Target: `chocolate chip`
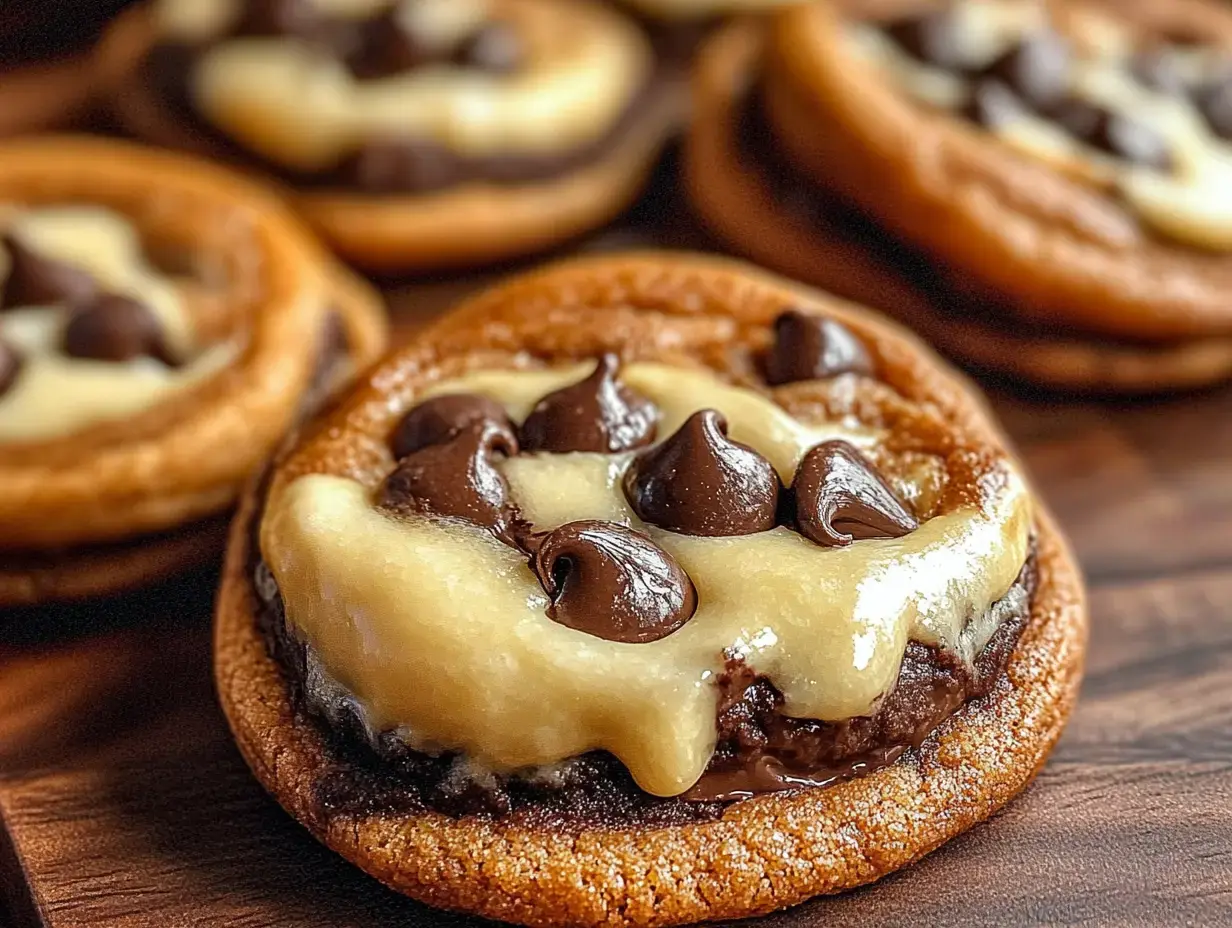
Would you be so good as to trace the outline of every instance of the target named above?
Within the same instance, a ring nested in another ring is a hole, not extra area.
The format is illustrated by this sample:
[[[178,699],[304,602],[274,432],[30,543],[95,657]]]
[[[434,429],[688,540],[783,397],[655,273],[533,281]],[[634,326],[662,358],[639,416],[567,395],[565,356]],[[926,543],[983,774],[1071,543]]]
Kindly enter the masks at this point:
[[[418,513],[464,520],[492,531],[503,538],[511,520],[507,483],[492,461],[497,454],[511,455],[517,453],[517,439],[509,428],[487,420],[471,424],[443,442],[426,446],[406,456],[386,479],[380,493],[380,507],[397,514]]]
[[[1150,90],[1173,96],[1183,96],[1187,91],[1187,86],[1183,75],[1177,65],[1175,57],[1163,49],[1150,49],[1137,54],[1130,60],[1129,71],[1138,83]]]
[[[428,41],[411,29],[397,4],[381,15],[360,24],[356,43],[344,59],[347,66],[355,77],[362,80],[379,79],[399,74],[421,66],[447,59],[448,50]]]
[[[4,288],[2,307],[42,306],[60,303],[80,303],[93,297],[97,290],[94,278],[87,272],[70,264],[42,256],[12,235],[5,235],[0,242],[8,252],[10,268]]]
[[[428,139],[404,137],[369,140],[340,166],[340,177],[370,193],[393,192],[415,193],[442,189],[451,185],[460,177],[461,166],[456,155],[443,145]]]
[[[303,36],[313,34],[321,25],[321,18],[313,0],[243,0],[241,17],[232,30],[233,35],[258,37]]]
[[[617,380],[620,361],[616,355],[608,353],[599,358],[593,373],[583,380],[549,394],[539,401],[523,424],[521,431],[522,449],[528,451],[617,453],[651,444],[656,434],[658,411],[652,402]]]
[[[461,430],[478,423],[491,422],[511,435],[514,428],[503,407],[492,399],[475,394],[445,394],[428,399],[411,409],[402,419],[391,434],[390,447],[394,457],[401,459],[424,447],[443,442]]]
[[[780,487],[773,465],[755,450],[727,439],[727,421],[716,410],[702,410],[692,415],[675,434],[635,459],[625,474],[624,490],[635,512],[647,522],[675,532],[704,536],[736,536],[773,529]]]
[[[1194,101],[1208,127],[1219,137],[1226,140],[1232,140],[1232,79],[1226,78],[1222,80],[1207,84],[1194,90]]]
[[[1052,119],[1080,141],[1133,164],[1165,170],[1171,168],[1172,160],[1167,141],[1150,126],[1131,117],[1077,98],[1071,98],[1061,103],[1050,115]]]
[[[1041,31],[1030,35],[992,61],[982,72],[984,77],[1000,81],[1029,106],[1037,110],[1045,111],[1063,98],[1068,88],[1071,63],[1071,49],[1065,39],[1051,31]]]
[[[23,363],[23,358],[16,348],[0,339],[0,396],[7,392],[15,383]]]
[[[122,295],[105,293],[76,308],[70,318],[63,335],[63,350],[68,356],[114,362],[121,362],[144,356],[168,360],[161,327],[157,318],[150,309],[133,299]]]
[[[827,547],[848,545],[855,539],[902,536],[917,529],[918,523],[868,461],[849,443],[835,439],[816,446],[807,453],[798,466],[793,483],[797,527],[801,534],[818,544]]]
[[[966,64],[961,21],[954,11],[948,9],[935,11],[894,22],[885,27],[886,34],[908,53],[924,63],[948,70],[962,71]]]
[[[546,614],[555,622],[605,640],[629,643],[644,643],[659,640],[675,632],[691,618],[698,603],[693,583],[674,558],[646,536],[617,523],[597,521],[576,521],[527,540],[532,553],[530,564],[551,601]]]
[[[978,82],[971,89],[968,100],[963,110],[964,116],[983,128],[995,130],[1020,118],[1026,110],[1021,100],[1001,81],[993,79],[986,79]]]
[[[521,35],[513,24],[505,21],[495,21],[485,24],[460,44],[455,55],[455,62],[461,66],[496,74],[507,74],[517,71],[524,63],[525,49]]]
[[[765,361],[766,382],[775,385],[804,380],[829,378],[845,372],[872,373],[872,361],[863,343],[845,326],[831,319],[794,310],[789,310],[776,317],[774,324],[774,343]]]

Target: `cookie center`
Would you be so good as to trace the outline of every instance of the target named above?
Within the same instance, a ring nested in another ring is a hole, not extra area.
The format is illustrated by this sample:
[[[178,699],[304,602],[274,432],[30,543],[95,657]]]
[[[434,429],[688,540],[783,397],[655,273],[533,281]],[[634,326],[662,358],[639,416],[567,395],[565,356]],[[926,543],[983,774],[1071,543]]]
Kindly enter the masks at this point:
[[[69,435],[89,426],[134,415],[222,369],[236,353],[234,344],[201,345],[191,316],[174,281],[151,267],[135,229],[124,217],[100,207],[64,206],[16,209],[5,215],[0,255],[0,442],[44,440]]]
[[[535,371],[483,370],[431,387],[390,439],[402,457],[380,488],[328,473],[298,477],[270,495],[261,531],[261,551],[281,590],[289,628],[310,647],[324,672],[354,696],[373,731],[397,731],[417,751],[463,751],[471,761],[502,773],[553,764],[596,749],[622,760],[642,789],[659,796],[678,796],[698,782],[715,752],[719,675],[735,661],[774,682],[788,716],[833,721],[871,715],[895,683],[909,640],[945,648],[970,663],[997,629],[992,605],[1011,589],[1027,557],[1031,507],[1020,479],[1003,469],[976,501],[916,522],[912,503],[925,491],[908,475],[885,475],[870,461],[887,436],[853,421],[801,422],[762,392],[726,383],[709,371],[639,362],[614,370],[602,361]],[[551,450],[526,450],[536,419],[557,422]],[[592,402],[611,387],[621,398]]]
[[[1189,246],[1219,251],[1232,250],[1232,111],[1231,59],[1226,51],[1207,46],[1181,45],[1161,37],[1136,35],[1126,23],[1079,6],[1049,16],[1043,5],[1019,0],[957,3],[887,23],[853,23],[847,28],[850,45],[920,104],[953,113],[1022,152],[1078,179],[1106,189],[1121,200],[1155,233]]]

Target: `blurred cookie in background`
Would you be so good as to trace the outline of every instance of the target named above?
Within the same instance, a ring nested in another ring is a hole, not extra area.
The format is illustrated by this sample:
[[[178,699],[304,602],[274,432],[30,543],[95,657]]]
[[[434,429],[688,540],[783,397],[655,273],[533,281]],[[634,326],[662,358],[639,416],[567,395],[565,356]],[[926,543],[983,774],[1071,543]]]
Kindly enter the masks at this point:
[[[687,157],[690,195],[710,227],[738,250],[768,265],[895,314],[969,366],[1063,389],[1103,392],[1149,392],[1199,386],[1232,376],[1232,310],[1221,295],[1232,268],[1232,146],[1219,109],[1232,58],[1232,14],[1203,0],[1171,4],[1087,3],[1052,9],[1017,0],[943,5],[886,1],[806,4],[778,14],[765,30],[741,25],[714,40],[696,73],[696,118]]]
[[[385,324],[380,299],[366,285],[322,257],[322,250],[276,198],[220,169],[189,158],[111,141],[69,137],[44,137],[0,144],[0,606],[85,598],[143,585],[218,553],[226,511],[243,484],[297,419],[347,382],[385,346]]]
[[[90,50],[110,18],[132,1],[126,0],[5,0],[0,5],[0,136],[66,125],[81,112],[96,90],[92,75]]]
[[[603,224],[637,196],[679,114],[679,100],[659,89],[654,51],[633,21],[601,3],[584,0],[161,0],[135,8],[116,23],[102,51],[103,67],[112,86],[116,113],[127,128],[144,139],[244,165],[286,185],[302,212],[340,253],[359,266],[382,272],[413,272],[467,266],[533,253]]]

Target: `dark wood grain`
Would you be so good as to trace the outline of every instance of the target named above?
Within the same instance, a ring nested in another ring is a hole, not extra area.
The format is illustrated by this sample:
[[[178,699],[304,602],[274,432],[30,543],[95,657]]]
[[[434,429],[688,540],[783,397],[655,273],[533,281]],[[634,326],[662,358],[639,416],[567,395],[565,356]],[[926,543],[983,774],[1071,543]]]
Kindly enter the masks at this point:
[[[1232,390],[1146,404],[1070,404],[1001,391],[993,399],[1039,485],[1071,534],[1092,582],[1093,632],[1082,702],[1053,760],[1029,792],[996,818],[904,872],[858,893],[812,903],[760,922],[778,928],[890,925],[1100,925],[1163,926],[1232,924],[1232,426]],[[200,926],[459,926],[479,923],[431,911],[390,893],[319,846],[258,789],[234,749],[213,701],[207,657],[212,574],[207,571],[140,595],[102,605],[0,614],[0,821],[0,884],[17,928]],[[392,286],[400,332],[408,333],[483,279]],[[588,244],[602,248],[658,241],[676,245],[701,241],[686,225],[649,233],[648,216],[679,209],[661,186],[629,224]]]

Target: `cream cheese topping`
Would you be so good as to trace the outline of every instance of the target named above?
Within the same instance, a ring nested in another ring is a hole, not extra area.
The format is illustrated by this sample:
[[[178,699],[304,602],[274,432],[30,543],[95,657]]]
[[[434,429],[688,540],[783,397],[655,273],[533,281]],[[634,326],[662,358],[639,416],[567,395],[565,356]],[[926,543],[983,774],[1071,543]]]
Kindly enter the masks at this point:
[[[984,505],[936,516],[903,538],[860,541],[846,548],[822,548],[786,528],[738,537],[688,537],[641,524],[626,503],[619,481],[629,455],[522,454],[501,464],[516,502],[540,531],[584,517],[620,521],[646,533],[686,569],[698,593],[694,618],[667,638],[641,645],[601,640],[547,619],[545,595],[522,554],[473,526],[425,517],[394,518],[376,508],[371,491],[349,478],[319,474],[299,477],[269,499],[261,531],[262,556],[280,585],[290,628],[309,645],[324,672],[357,698],[367,722],[377,730],[397,730],[421,751],[460,750],[476,763],[501,772],[550,764],[595,749],[609,750],[624,763],[642,788],[656,795],[678,795],[698,781],[714,751],[717,689],[712,684],[728,654],[737,654],[781,688],[789,715],[833,721],[871,713],[894,684],[908,640],[942,645],[972,660],[996,627],[970,625],[1011,588],[1027,556],[1032,509],[1022,481],[1012,473]],[[655,364],[630,364],[620,377],[661,408],[660,440],[698,408],[720,408],[729,420],[732,437],[757,448],[787,474],[809,445],[836,436],[867,445],[879,436],[852,423],[801,424],[762,394],[724,384],[711,374]],[[432,393],[480,392],[499,400],[518,422],[544,393],[586,375],[582,366],[539,372],[487,371],[436,386]]]
[[[464,156],[547,155],[595,142],[613,127],[650,75],[653,63],[649,47],[634,25],[594,4],[535,0],[507,0],[497,3],[451,0],[401,0],[407,17],[418,28],[439,35],[461,34],[496,10],[520,29],[527,47],[527,64],[512,75],[491,75],[449,65],[431,65],[377,80],[356,80],[343,65],[296,37],[238,38],[220,42],[205,53],[191,79],[196,105],[210,122],[249,149],[287,168],[308,172],[330,170],[371,139],[430,139]],[[168,36],[200,41],[222,32],[235,15],[231,4],[212,0],[160,0],[159,15]],[[349,12],[360,16],[391,5],[359,2]]]
[[[226,365],[235,355],[235,345],[219,344],[198,352],[191,320],[173,283],[146,264],[137,232],[125,218],[101,207],[67,206],[15,212],[8,216],[8,229],[38,254],[87,270],[106,291],[132,297],[149,307],[158,319],[172,354],[190,362],[176,369],[149,357],[114,363],[66,356],[59,349],[70,311],[63,305],[15,308],[0,312],[0,338],[18,350],[24,360],[16,381],[0,398],[0,442],[41,440],[67,435],[96,423],[123,418],[149,408],[172,393],[204,379]]]
[[[1072,92],[1078,98],[1130,116],[1154,129],[1169,145],[1173,163],[1168,173],[1135,165],[1086,146],[1053,122],[1024,110],[1017,118],[988,130],[1008,144],[1059,169],[1113,189],[1144,223],[1160,235],[1193,247],[1217,251],[1232,251],[1232,145],[1216,135],[1205,123],[1191,100],[1146,88],[1129,73],[1126,59],[1132,52],[1132,42],[1122,26],[1107,18],[1086,17],[1075,23],[1085,30],[1072,73]],[[873,25],[858,23],[849,28],[853,48],[892,77],[897,85],[922,104],[955,111],[965,104],[970,83],[961,76],[917,61]],[[1028,32],[1047,26],[1043,6],[1027,0],[985,0],[956,4],[965,59],[974,66],[989,62]],[[1217,63],[1194,51],[1178,55],[1178,65],[1193,78],[1212,76]]]

